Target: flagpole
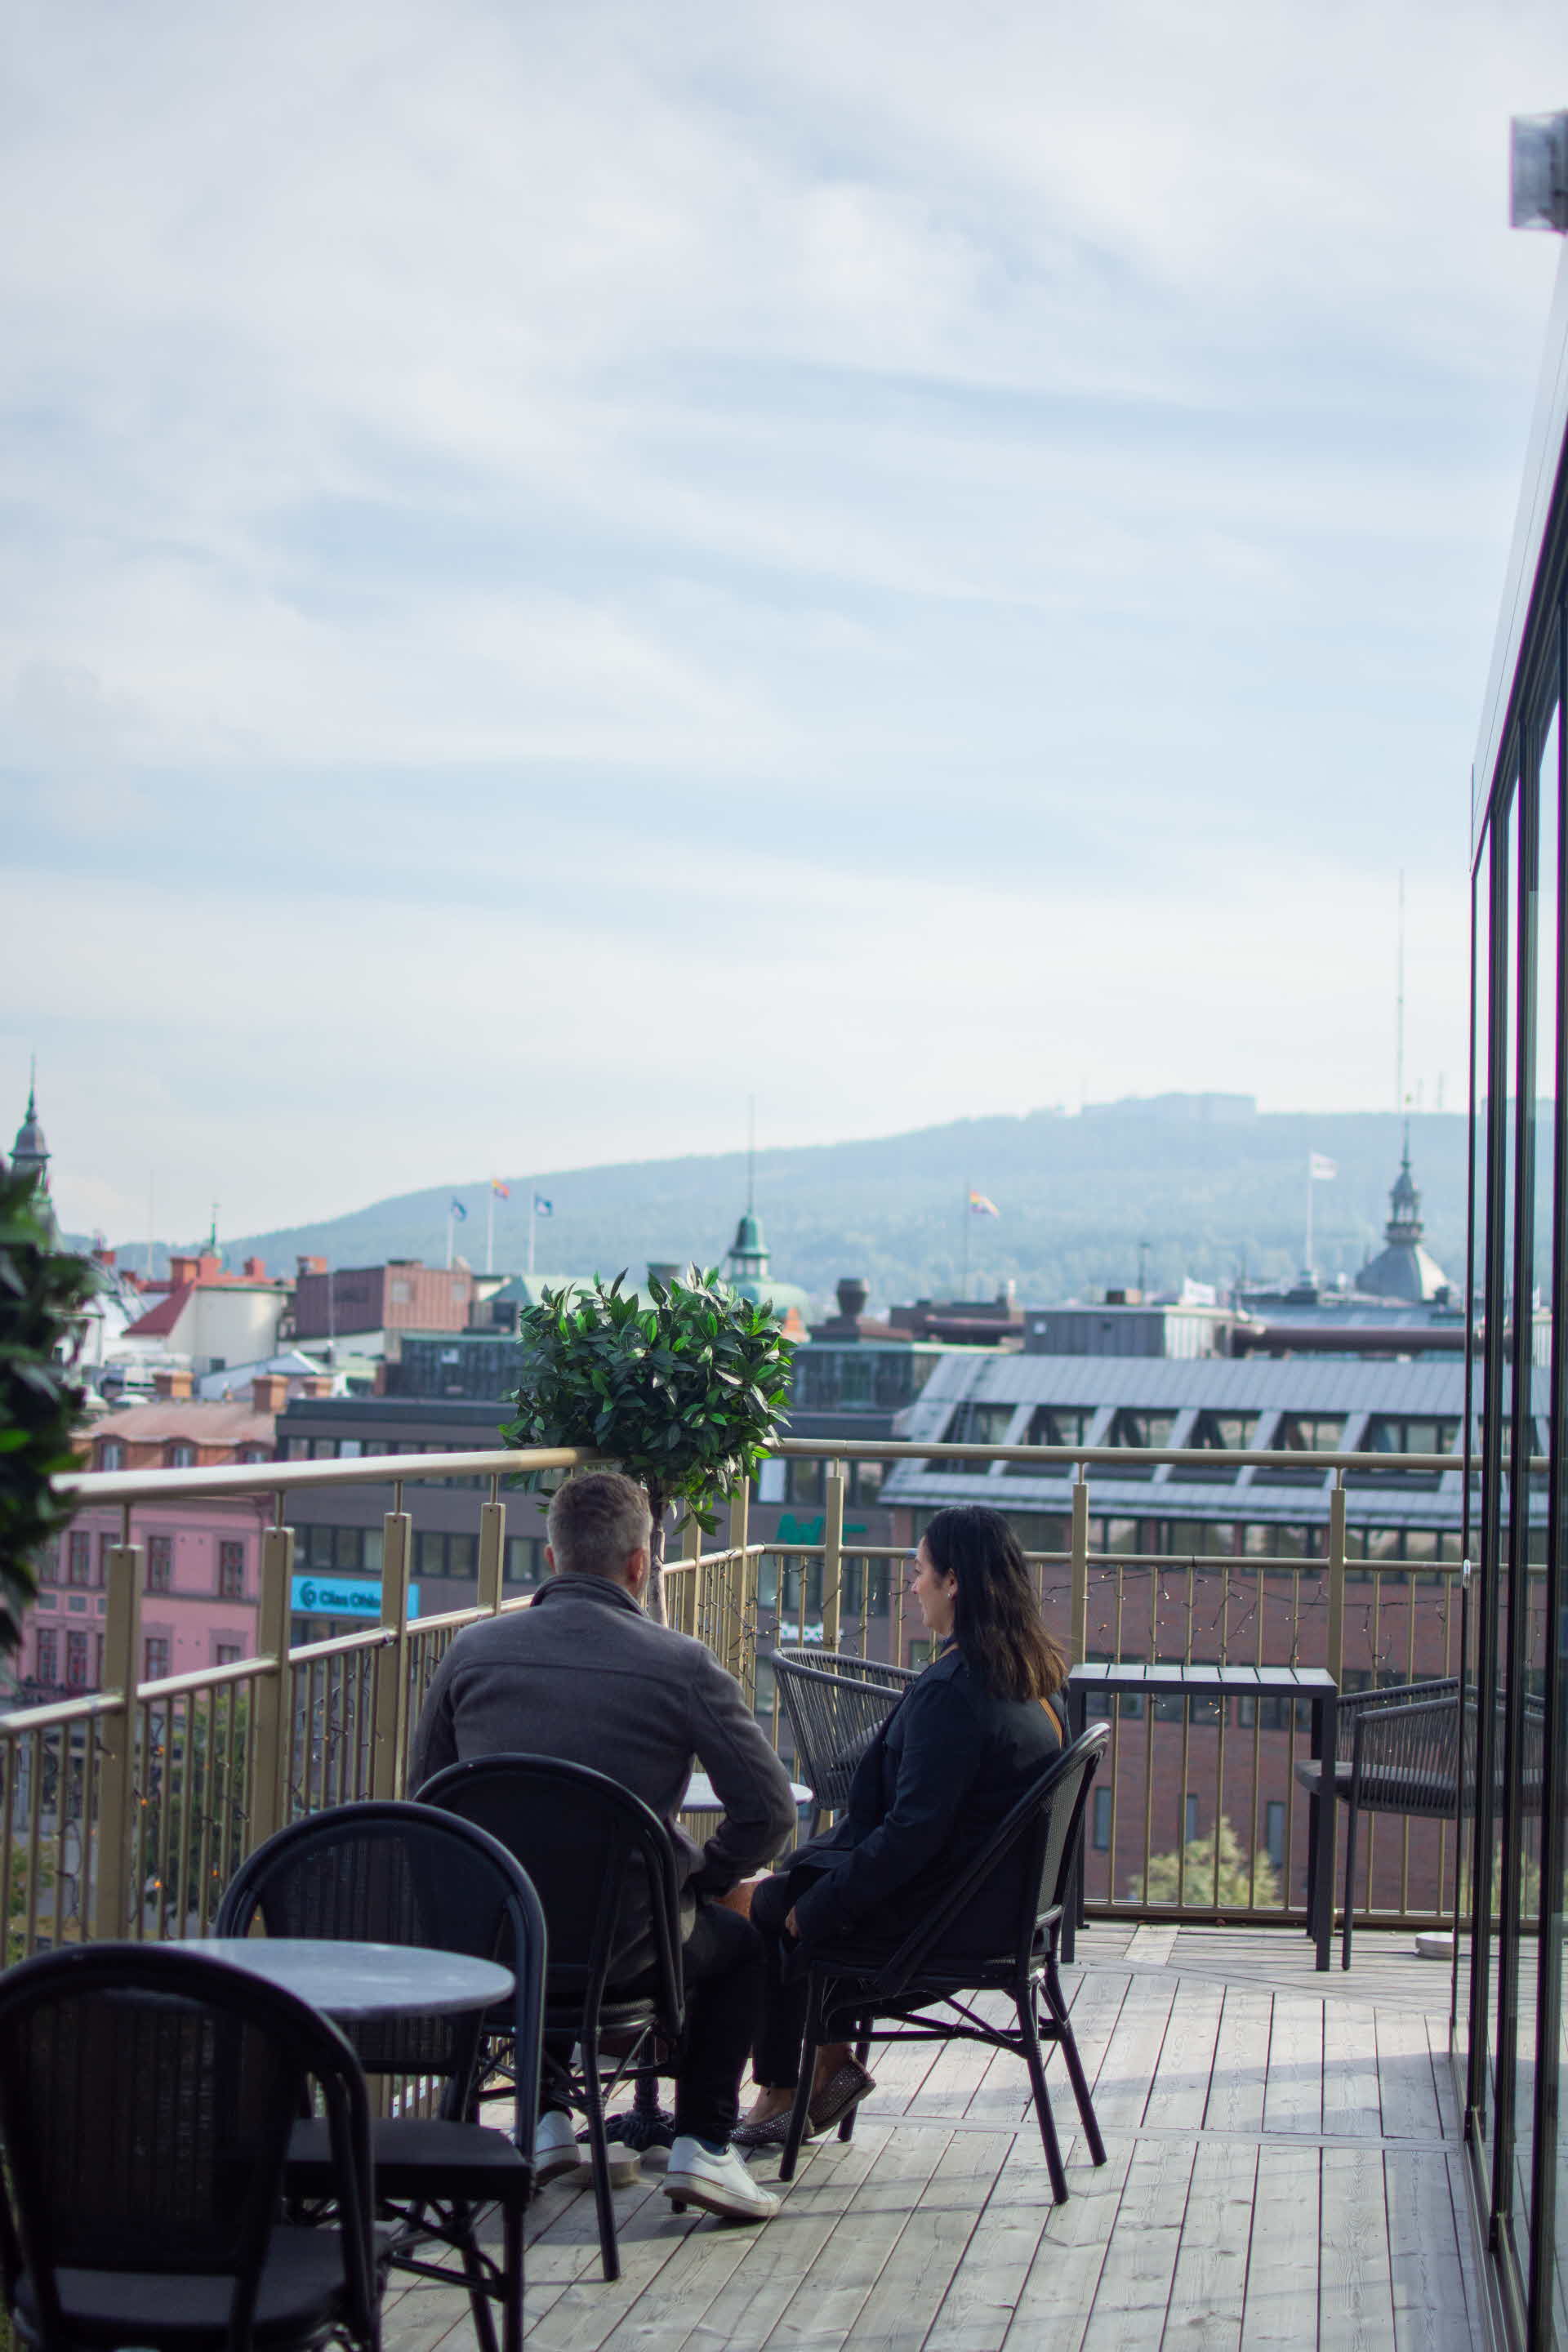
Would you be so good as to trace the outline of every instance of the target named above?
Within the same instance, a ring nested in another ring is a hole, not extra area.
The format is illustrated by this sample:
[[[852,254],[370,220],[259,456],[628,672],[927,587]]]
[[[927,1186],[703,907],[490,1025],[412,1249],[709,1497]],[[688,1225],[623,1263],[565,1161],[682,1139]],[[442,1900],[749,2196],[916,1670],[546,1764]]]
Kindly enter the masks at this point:
[[[495,1192],[492,1180],[487,1196],[487,1234],[486,1270],[487,1276],[493,1273],[493,1232]]]
[[[973,1188],[966,1181],[961,1213],[963,1236],[962,1254],[962,1271],[959,1296],[961,1299],[967,1298],[969,1280],[969,1223],[971,1213],[970,1198]]]
[[[527,1270],[530,1276],[533,1276],[535,1264],[535,1232],[536,1193],[531,1181],[530,1196]]]
[[[453,1265],[455,1251],[455,1220],[450,1199],[447,1214],[447,1266],[449,1271]]]
[[[1304,1271],[1310,1274],[1313,1271],[1313,1175],[1312,1163],[1310,1156],[1307,1187],[1306,1235],[1306,1252],[1304,1263]]]

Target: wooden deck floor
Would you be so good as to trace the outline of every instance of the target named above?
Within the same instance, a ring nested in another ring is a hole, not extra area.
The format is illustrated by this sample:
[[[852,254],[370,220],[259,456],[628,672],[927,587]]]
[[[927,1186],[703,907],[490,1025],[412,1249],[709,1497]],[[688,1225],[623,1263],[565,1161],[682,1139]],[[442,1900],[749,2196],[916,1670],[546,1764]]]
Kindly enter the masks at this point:
[[[1270,1931],[1097,1927],[1083,1933],[1068,1983],[1110,2162],[1089,2166],[1058,2058],[1049,2067],[1073,2194],[1052,2208],[1020,2064],[971,2047],[874,2053],[879,2086],[847,2147],[834,2137],[810,2147],[774,2220],[747,2230],[673,2215],[654,2175],[616,2199],[625,2275],[612,2285],[599,2276],[591,2197],[577,2190],[547,2189],[531,2213],[529,2345],[551,2352],[1258,2352],[1288,2346],[1294,2352],[1472,2352],[1482,2344],[1446,2059],[1447,1969],[1415,1958],[1409,1936],[1359,1937],[1352,1973],[1315,1976],[1306,1938]],[[395,2285],[387,2305],[386,2352],[467,2352],[474,2340],[466,2298],[458,2288]]]

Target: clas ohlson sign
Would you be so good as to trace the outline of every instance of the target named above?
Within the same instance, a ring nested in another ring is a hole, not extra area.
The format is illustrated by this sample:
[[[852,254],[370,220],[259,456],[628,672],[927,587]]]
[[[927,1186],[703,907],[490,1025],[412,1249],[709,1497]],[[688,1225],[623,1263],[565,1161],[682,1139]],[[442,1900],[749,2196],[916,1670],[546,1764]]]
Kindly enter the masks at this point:
[[[295,1573],[291,1580],[291,1611],[298,1615],[380,1619],[383,1590],[379,1580],[335,1577],[329,1573]],[[407,1613],[411,1621],[419,1614],[419,1585],[409,1584]]]

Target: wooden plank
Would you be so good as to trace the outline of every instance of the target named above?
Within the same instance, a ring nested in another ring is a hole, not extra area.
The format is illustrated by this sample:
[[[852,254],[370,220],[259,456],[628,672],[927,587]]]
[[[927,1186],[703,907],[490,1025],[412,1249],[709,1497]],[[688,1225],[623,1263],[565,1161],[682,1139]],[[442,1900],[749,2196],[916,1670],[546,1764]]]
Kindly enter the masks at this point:
[[[752,2352],[764,2341],[890,2142],[889,2133],[861,2122],[847,2146],[833,2137],[808,2145],[794,2182],[781,2186],[781,2213],[760,2230],[744,2231],[744,2260],[705,2302],[697,2293],[672,2313],[655,2305],[648,2315],[665,2324],[654,2333],[624,2336],[616,2352],[634,2340],[647,2352],[677,2352],[687,2345],[695,2352]],[[775,2186],[776,2165],[758,2166],[765,2185]]]
[[[1442,2117],[1437,2098],[1431,2049],[1424,2020],[1405,2011],[1379,2008],[1374,2015],[1383,2130],[1387,2137],[1436,2139],[1442,2137]]]
[[[622,2274],[616,2281],[605,2281],[596,2260],[542,2309],[530,2302],[528,2334],[531,2352],[597,2352],[617,2324],[647,2291],[686,2239],[701,2224],[693,2216],[676,2217],[661,2191],[643,2196],[629,2212],[617,2200],[617,2237]],[[584,2202],[591,2206],[591,2198],[584,2192]]]
[[[1196,2352],[1239,2352],[1248,2263],[1258,2149],[1245,2143],[1206,2142],[1197,2147],[1166,2318],[1167,2341]]]
[[[868,2179],[856,2193],[764,2339],[771,2352],[787,2352],[838,2343],[851,2336],[863,2306],[893,2253],[921,2191],[953,2137],[940,2131],[912,2131],[890,2137]]]
[[[1001,2352],[1044,2231],[1053,2210],[1040,2149],[1021,2137],[1008,2152],[925,2340],[924,2352]],[[1063,2156],[1069,2168],[1084,2151],[1080,2138],[1063,2137]],[[1075,2197],[1079,2184],[1068,2174]]]
[[[1440,2153],[1385,2151],[1384,2163],[1396,2352],[1468,2352],[1472,2341],[1447,2155]]]
[[[1144,1923],[1136,1927],[1127,1945],[1126,1960],[1144,1966],[1164,1967],[1170,1963],[1179,1930],[1175,1924],[1167,1925]]]
[[[1094,2101],[1102,2133],[1133,2129],[1142,2118],[1178,1987],[1177,1977],[1152,1974],[1132,1977],[1094,2085]]]
[[[1195,2153],[1192,2143],[1174,2139],[1137,2143],[1082,2343],[1082,2352],[1157,2352],[1163,2334],[1179,2250]]]
[[[1142,2121],[1165,2126],[1187,2126],[1195,2133],[1203,2127],[1225,1996],[1219,1987],[1183,1979],[1178,1985]]]
[[[1322,2127],[1325,2134],[1376,2137],[1383,2131],[1378,2075],[1375,2012],[1369,2007],[1325,2003],[1324,2011]]]
[[[1051,2352],[1080,2352],[1115,2226],[1131,2160],[1132,2143],[1109,2148],[1109,2163],[1103,2168],[1080,2167],[1069,2179],[1070,2196],[1066,2205],[1051,2207],[1005,2341],[1004,2352],[1037,2352],[1047,2345]]]
[[[1352,2147],[1323,2149],[1321,2156],[1321,2252],[1319,2303],[1319,2352],[1386,2352],[1394,2336],[1383,2155],[1379,2151]]]
[[[1263,2126],[1273,2001],[1268,1995],[1230,1987],[1223,1989],[1223,2007],[1215,2045],[1204,2124],[1210,2129],[1260,2130]]]
[[[1320,2151],[1282,2140],[1259,2147],[1242,2336],[1245,2352],[1310,2352],[1317,2342],[1319,2309],[1320,2226]]]
[[[908,2223],[853,2324],[855,2352],[920,2352],[964,2257],[1012,2144],[1010,2134],[955,2134],[921,2194]]]
[[[1324,2004],[1282,1994],[1274,2000],[1265,2107],[1265,2126],[1268,2131],[1320,2133],[1322,2123],[1322,2065]]]

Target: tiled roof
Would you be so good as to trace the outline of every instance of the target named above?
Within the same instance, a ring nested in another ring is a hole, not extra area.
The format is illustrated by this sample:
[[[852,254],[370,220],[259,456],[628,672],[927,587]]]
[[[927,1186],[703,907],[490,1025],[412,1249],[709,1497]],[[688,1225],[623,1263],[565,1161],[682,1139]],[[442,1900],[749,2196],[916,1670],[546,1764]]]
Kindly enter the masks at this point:
[[[229,1402],[162,1399],[112,1412],[92,1424],[92,1438],[113,1437],[131,1443],[187,1442],[205,1446],[235,1446],[273,1443],[276,1416],[256,1412],[248,1399]]]
[[[197,1286],[185,1285],[171,1288],[166,1295],[138,1319],[128,1327],[127,1335],[142,1338],[167,1337],[174,1329]]]

